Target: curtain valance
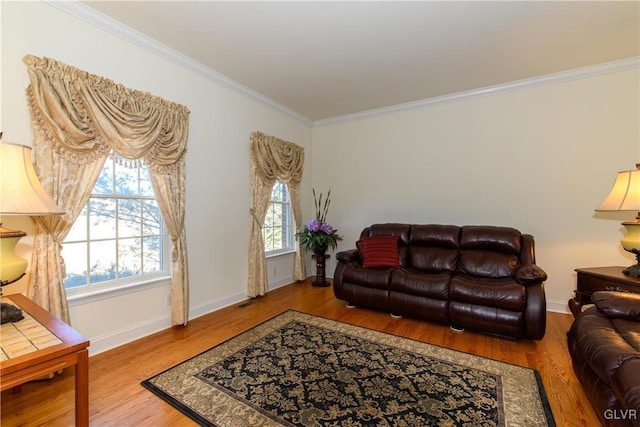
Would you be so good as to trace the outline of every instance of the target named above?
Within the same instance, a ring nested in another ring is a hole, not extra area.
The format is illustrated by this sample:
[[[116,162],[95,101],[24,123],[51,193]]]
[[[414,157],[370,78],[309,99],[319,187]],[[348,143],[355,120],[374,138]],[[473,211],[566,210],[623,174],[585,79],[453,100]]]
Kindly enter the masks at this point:
[[[272,182],[278,179],[284,182],[290,182],[298,185],[302,181],[302,177],[304,158],[304,148],[294,143],[282,140],[276,137],[266,135],[260,132],[252,132],[251,154],[256,173],[265,181]]]
[[[27,91],[34,127],[57,146],[65,156],[73,156],[76,162],[92,161],[103,156],[112,149],[123,157],[133,159],[143,158],[149,166],[160,169],[174,165],[185,153],[188,136],[188,108],[142,91],[129,89],[108,79],[94,75],[53,59],[26,55],[23,60],[28,70],[31,83]]]

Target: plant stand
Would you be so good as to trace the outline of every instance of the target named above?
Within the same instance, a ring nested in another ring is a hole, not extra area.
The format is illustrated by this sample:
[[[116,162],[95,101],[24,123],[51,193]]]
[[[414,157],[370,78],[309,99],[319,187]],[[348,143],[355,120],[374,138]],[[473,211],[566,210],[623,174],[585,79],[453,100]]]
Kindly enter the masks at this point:
[[[324,254],[312,254],[312,258],[316,260],[316,279],[312,282],[312,286],[317,287],[325,287],[330,286],[330,282],[326,280],[326,269],[325,271],[326,260],[331,256],[323,253]]]

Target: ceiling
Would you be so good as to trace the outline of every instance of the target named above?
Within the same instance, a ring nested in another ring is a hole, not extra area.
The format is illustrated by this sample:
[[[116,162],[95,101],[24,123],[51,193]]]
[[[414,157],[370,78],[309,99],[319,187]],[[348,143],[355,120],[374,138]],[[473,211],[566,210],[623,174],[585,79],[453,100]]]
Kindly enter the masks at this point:
[[[315,121],[463,92],[602,63],[640,56],[640,1],[512,1],[441,1],[317,1],[254,2],[240,1],[83,1],[86,5],[124,24],[310,120]]]

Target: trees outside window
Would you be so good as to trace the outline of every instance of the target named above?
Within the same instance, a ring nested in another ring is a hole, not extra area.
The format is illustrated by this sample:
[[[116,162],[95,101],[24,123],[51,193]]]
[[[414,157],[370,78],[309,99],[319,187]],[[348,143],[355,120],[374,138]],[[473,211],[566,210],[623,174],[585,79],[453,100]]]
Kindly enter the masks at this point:
[[[262,230],[266,256],[290,251],[295,248],[293,236],[294,236],[293,224],[290,200],[286,185],[277,180],[272,189],[270,201]]]
[[[89,200],[64,241],[62,254],[66,267],[65,288],[73,293],[81,293],[102,286],[113,287],[147,279],[168,276],[167,254],[168,248],[166,234],[160,211],[156,202],[146,166],[130,160],[122,159],[117,160],[112,156],[107,159]]]

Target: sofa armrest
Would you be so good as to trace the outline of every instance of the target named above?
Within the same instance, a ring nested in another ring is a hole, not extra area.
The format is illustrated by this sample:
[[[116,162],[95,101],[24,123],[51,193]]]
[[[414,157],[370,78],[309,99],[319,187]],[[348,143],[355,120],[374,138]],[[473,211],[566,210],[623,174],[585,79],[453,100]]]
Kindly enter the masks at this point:
[[[515,269],[514,275],[515,279],[521,284],[538,283],[545,281],[547,279],[547,275],[545,271],[536,264],[524,264]]]
[[[343,262],[348,263],[354,261],[360,261],[360,257],[357,249],[353,249],[349,250],[343,251],[336,253],[336,258],[339,262]]]
[[[606,316],[612,318],[619,318],[640,321],[640,294],[622,292],[602,291],[592,293],[592,301],[601,312]]]

